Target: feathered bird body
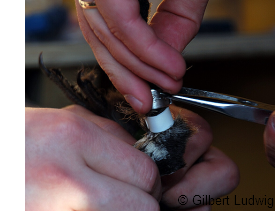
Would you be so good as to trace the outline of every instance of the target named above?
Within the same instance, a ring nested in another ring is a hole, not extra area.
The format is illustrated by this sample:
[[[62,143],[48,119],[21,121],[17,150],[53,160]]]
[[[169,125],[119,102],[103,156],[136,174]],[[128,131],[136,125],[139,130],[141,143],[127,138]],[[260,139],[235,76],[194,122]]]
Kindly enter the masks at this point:
[[[183,155],[185,151],[185,147],[188,139],[191,135],[192,131],[187,122],[178,116],[174,120],[174,125],[167,130],[159,133],[155,133],[148,131],[144,136],[144,137],[135,143],[134,147],[145,153],[151,157],[157,165],[161,176],[171,174],[178,170],[186,165],[183,159]]]

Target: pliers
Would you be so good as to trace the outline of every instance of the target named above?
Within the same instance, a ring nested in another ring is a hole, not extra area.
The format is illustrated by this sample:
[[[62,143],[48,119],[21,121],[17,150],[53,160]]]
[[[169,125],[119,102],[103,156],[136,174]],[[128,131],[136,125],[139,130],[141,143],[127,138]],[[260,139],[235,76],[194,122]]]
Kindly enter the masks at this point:
[[[269,118],[272,112],[275,111],[275,105],[271,105],[243,98],[230,95],[212,92],[190,88],[182,87],[178,94],[171,95],[155,89],[151,89],[152,94],[153,98],[153,104],[152,109],[157,109],[169,106],[173,101],[176,101],[194,105],[210,110],[218,112],[231,117],[248,121],[266,125]]]

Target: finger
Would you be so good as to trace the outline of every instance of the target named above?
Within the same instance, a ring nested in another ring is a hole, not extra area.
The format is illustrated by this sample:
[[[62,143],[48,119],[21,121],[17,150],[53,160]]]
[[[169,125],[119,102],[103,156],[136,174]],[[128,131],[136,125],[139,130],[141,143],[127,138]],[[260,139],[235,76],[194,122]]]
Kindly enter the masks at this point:
[[[275,112],[273,112],[271,116],[270,115],[269,120],[265,128],[264,135],[264,142],[266,155],[269,163],[274,167],[275,167]]]
[[[194,162],[196,162],[198,158],[208,150],[213,140],[212,133],[211,129],[208,123],[201,117],[197,114],[191,111],[181,108],[179,109],[176,107],[172,107],[172,111],[176,111],[173,109],[178,109],[178,112],[181,116],[181,117],[187,121],[190,127],[194,130],[193,134],[187,143],[186,147],[186,151],[184,155],[184,160],[185,160],[187,164],[185,169],[184,170],[186,171],[192,166]]]
[[[190,208],[195,206],[206,205],[197,200],[196,196],[202,197],[207,195],[214,199],[221,196],[225,195],[229,193],[236,188],[239,182],[239,172],[237,167],[235,163],[230,159],[221,151],[213,147],[212,147],[203,155],[203,161],[192,166],[179,183],[168,190],[163,194],[162,201],[171,207],[178,209]],[[178,201],[179,195],[185,195],[188,199],[187,205],[180,205]]]
[[[66,110],[52,109],[26,109],[26,121],[27,125],[26,132],[27,149],[26,158],[26,207],[31,210],[113,210],[103,208],[110,207],[119,207],[124,206],[133,208],[128,210],[144,210],[139,208],[148,208],[148,210],[157,210],[157,202],[148,194],[138,188],[104,175],[97,173],[87,166],[87,162],[83,162],[83,155],[79,153],[85,138],[85,127],[94,125],[92,124],[86,124],[90,121],[79,121],[80,117]],[[93,137],[98,136],[95,131],[90,137],[90,141],[93,141]],[[96,159],[98,155],[94,153],[89,155]],[[135,199],[137,194],[142,201]],[[118,165],[125,165],[124,161]],[[121,173],[127,174],[127,170]],[[80,207],[84,209],[72,209]],[[114,170],[110,167],[109,171]],[[117,210],[125,210],[123,209],[114,209]],[[140,205],[136,204],[137,201]]]
[[[111,56],[109,52],[101,42],[97,38],[89,26],[83,14],[82,8],[76,2],[76,6],[78,14],[79,23],[82,31],[87,41],[91,47],[95,55],[98,62],[107,74],[108,74],[109,78],[119,92],[124,95],[126,100],[133,108],[136,112],[141,113],[147,113],[151,109],[152,103],[152,97],[149,86],[146,82],[135,75],[130,71],[120,64]]]
[[[199,29],[208,0],[195,0],[191,1],[173,0],[163,1],[158,8],[156,13],[152,19],[150,25],[153,29],[159,38],[163,40],[176,49],[180,52],[185,48],[188,43],[192,40],[197,33]]]
[[[60,119],[54,129],[61,132],[59,133],[65,132],[72,145],[76,147],[80,157],[82,157],[88,167],[99,173],[127,183],[137,187],[149,193],[156,198],[159,198],[161,193],[160,178],[157,167],[151,158],[115,136],[107,132],[92,122],[64,109],[62,110],[52,110],[52,112],[56,114],[55,118]],[[65,127],[66,131],[63,131]]]
[[[103,19],[98,10],[94,9],[92,10],[84,10],[83,12],[89,25],[97,37],[101,42],[108,50],[115,60],[131,71],[136,75],[143,79],[152,83],[160,87],[168,92],[174,92],[178,91],[181,86],[181,80],[177,81],[171,78],[173,75],[168,77],[167,75],[159,70],[147,65],[134,55],[122,42],[111,33],[106,23]],[[183,74],[175,76],[178,78],[181,78]],[[169,72],[166,74],[170,74]]]
[[[133,186],[114,179],[90,170],[85,165],[80,172],[75,172],[76,177],[73,181],[79,181],[75,184],[73,184],[74,191],[71,191],[72,195],[67,196],[66,199],[70,201],[72,210],[96,210],[100,211],[109,210],[155,210],[159,210],[159,206],[157,200],[150,195],[136,187]]]
[[[146,113],[150,110],[152,102],[152,96],[148,84],[138,77],[136,76],[138,75],[146,80],[155,84],[167,92],[171,93],[179,90],[182,85],[182,80],[175,81],[161,72],[157,71],[153,68],[143,63],[126,50],[124,46],[119,45],[121,43],[116,41],[113,35],[112,35],[106,39],[101,38],[101,40],[105,40],[105,45],[110,46],[110,44],[116,43],[120,46],[106,48],[96,37],[83,14],[82,8],[77,4],[76,4],[80,26],[87,41],[93,50],[98,62],[109,77],[109,78],[120,93],[124,95],[126,100],[130,103],[134,110],[140,113]],[[91,25],[98,25],[97,31],[104,30],[101,33],[110,35],[105,23],[99,15],[97,10],[85,10]],[[113,53],[114,59],[110,53],[112,49],[119,49],[118,52]],[[130,72],[125,66],[128,66],[136,75]],[[118,59],[124,66],[117,62]],[[126,51],[121,51],[122,48]]]
[[[138,188],[93,171],[83,164],[73,165],[67,170],[57,167],[56,163],[50,167],[41,169],[38,181],[33,180],[27,184],[26,199],[26,206],[32,210],[99,210],[124,210],[127,206],[128,210],[158,210],[158,202],[150,195]]]
[[[131,145],[133,145],[136,141],[130,134],[117,123],[113,121],[106,118],[101,117],[78,105],[71,105],[64,108],[63,109],[74,113],[96,124],[101,128],[107,132],[115,136],[125,142]]]
[[[100,12],[107,24],[110,30],[118,39],[122,41],[127,48],[132,52],[142,61],[149,65],[172,75],[172,78],[181,78],[184,73],[185,69],[185,64],[183,59],[179,52],[178,52],[166,43],[159,39],[154,32],[141,17],[139,13],[139,8],[138,1],[134,0],[127,1],[123,0],[101,0],[97,1],[97,5]]]
[[[171,111],[175,115],[179,115],[185,120],[186,120],[189,125],[194,131],[192,136],[188,140],[186,146],[185,152],[183,156],[186,166],[174,173],[174,174],[162,177],[162,181],[163,191],[167,190],[179,182],[190,168],[201,156],[203,154],[208,150],[212,142],[212,133],[209,124],[202,118],[198,115],[188,110],[174,106],[170,106]]]

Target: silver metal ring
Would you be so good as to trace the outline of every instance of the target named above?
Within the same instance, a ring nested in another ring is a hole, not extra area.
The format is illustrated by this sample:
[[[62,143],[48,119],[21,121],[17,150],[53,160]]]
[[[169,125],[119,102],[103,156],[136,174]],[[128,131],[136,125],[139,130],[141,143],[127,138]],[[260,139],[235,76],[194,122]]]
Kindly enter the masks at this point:
[[[95,1],[96,0],[93,0],[89,2],[83,1],[84,0],[79,0],[79,2],[80,6],[84,9],[93,9],[97,8]]]

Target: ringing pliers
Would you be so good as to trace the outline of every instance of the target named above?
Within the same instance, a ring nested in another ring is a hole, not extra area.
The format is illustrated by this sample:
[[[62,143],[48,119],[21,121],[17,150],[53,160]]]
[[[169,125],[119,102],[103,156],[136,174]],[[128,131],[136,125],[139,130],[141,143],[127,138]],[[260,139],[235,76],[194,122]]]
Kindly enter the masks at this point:
[[[271,105],[247,99],[230,95],[223,94],[201,90],[190,88],[182,87],[178,94],[168,94],[161,91],[155,89],[151,89],[152,94],[153,98],[153,104],[152,109],[156,109],[166,107],[174,101],[190,104],[201,107],[224,114],[231,117],[248,121],[266,125],[269,118],[272,112],[275,111],[275,105]]]

